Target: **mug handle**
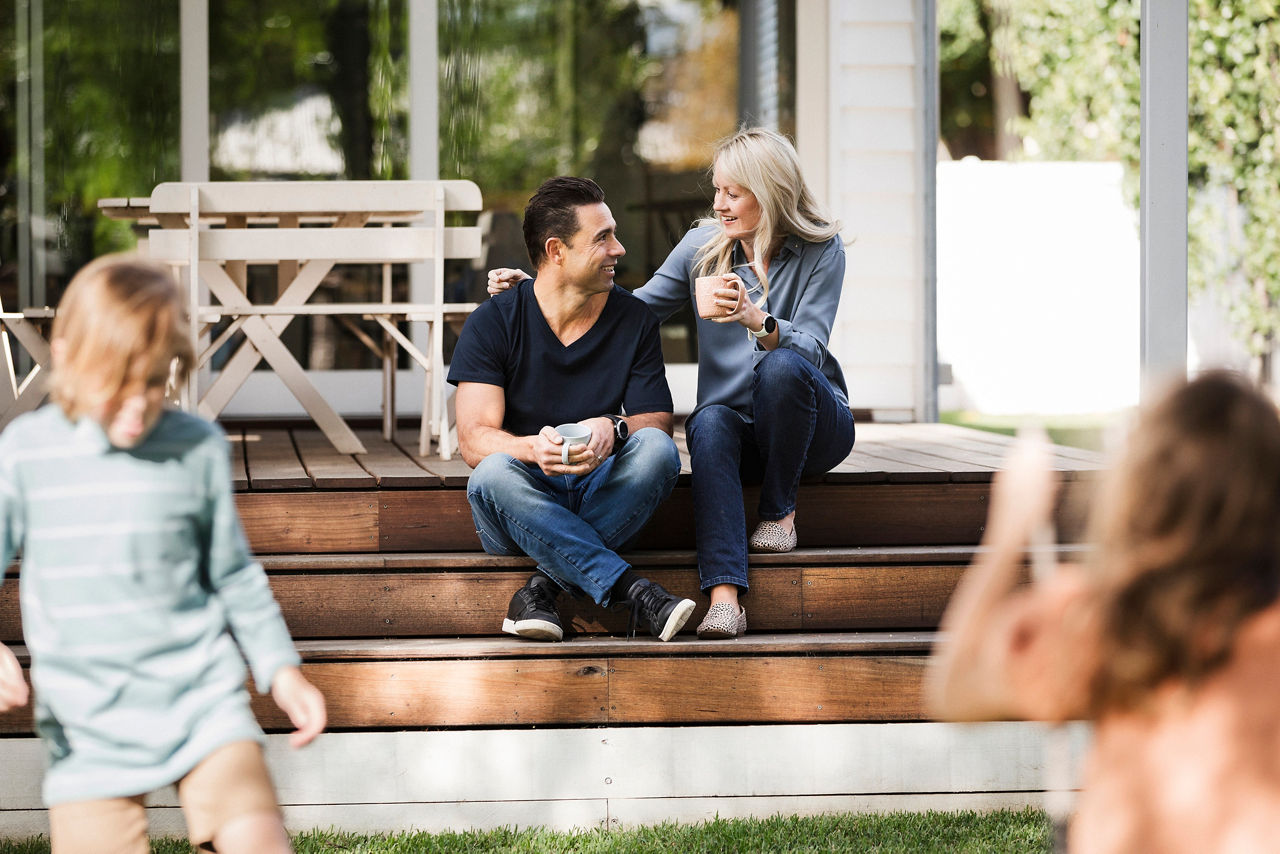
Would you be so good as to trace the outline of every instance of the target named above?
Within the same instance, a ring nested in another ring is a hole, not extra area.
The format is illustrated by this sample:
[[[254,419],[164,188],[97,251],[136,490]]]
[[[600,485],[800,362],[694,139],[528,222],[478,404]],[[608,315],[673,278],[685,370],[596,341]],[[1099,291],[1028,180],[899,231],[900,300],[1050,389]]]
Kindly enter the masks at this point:
[[[569,463],[569,458],[571,446],[570,442],[562,437],[562,464],[567,466]]]

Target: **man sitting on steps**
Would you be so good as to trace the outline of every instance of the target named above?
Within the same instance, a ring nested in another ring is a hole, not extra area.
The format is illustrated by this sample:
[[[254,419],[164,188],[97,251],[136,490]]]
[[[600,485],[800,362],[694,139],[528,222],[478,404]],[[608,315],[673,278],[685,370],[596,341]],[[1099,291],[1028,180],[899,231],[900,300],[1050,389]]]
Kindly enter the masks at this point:
[[[526,245],[537,276],[482,304],[468,319],[454,352],[448,380],[457,386],[456,411],[460,452],[473,469],[467,493],[482,546],[489,554],[526,554],[537,561],[539,570],[512,598],[502,630],[538,640],[562,640],[564,630],[555,604],[559,588],[585,594],[601,605],[628,604],[632,610],[632,632],[638,619],[660,640],[669,641],[689,618],[695,604],[636,574],[616,551],[641,529],[672,489],[681,465],[672,437],[673,408],[662,362],[657,319],[641,301],[614,284],[615,264],[625,253],[602,190],[591,180],[561,177],[545,181],[525,208],[523,228]],[[567,446],[554,426],[575,422],[590,429],[589,441]]]

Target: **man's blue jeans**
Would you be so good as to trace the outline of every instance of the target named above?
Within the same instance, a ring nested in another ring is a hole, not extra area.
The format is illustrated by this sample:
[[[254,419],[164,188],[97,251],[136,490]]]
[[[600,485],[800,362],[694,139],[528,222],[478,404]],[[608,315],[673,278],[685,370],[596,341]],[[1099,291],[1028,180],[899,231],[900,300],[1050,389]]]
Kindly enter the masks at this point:
[[[747,590],[747,541],[743,483],[761,483],[758,518],[778,521],[795,510],[800,478],[825,473],[845,458],[854,444],[855,428],[851,410],[840,402],[826,377],[807,360],[792,350],[780,348],[765,355],[756,365],[752,389],[753,421],[728,406],[712,405],[697,412],[686,426],[691,460],[695,526],[701,589],[729,582]]]
[[[502,555],[526,554],[535,560],[541,570],[563,588],[584,593],[603,606],[609,604],[610,589],[629,565],[615,553],[645,525],[658,505],[670,494],[680,470],[679,456],[672,438],[655,427],[637,430],[619,449],[588,475],[547,476],[538,466],[526,464],[503,453],[485,457],[470,476],[467,492],[478,534],[486,553]]]

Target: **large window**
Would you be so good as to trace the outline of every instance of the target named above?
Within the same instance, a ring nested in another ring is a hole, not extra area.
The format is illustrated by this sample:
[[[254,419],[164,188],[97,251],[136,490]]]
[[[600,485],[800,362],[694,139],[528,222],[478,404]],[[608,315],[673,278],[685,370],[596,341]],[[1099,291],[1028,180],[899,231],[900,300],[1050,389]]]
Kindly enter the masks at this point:
[[[793,129],[794,3],[780,0],[209,0],[207,21],[182,20],[183,4],[136,0],[0,1],[0,112],[0,294],[5,306],[56,302],[69,275],[94,256],[134,245],[132,229],[97,212],[98,198],[146,196],[158,182],[180,179],[181,75],[209,75],[209,139],[184,142],[193,152],[207,143],[212,180],[409,178],[409,16],[434,9],[438,26],[437,76],[418,84],[437,87],[439,177],[473,179],[484,193],[487,256],[475,263],[450,266],[447,283],[454,299],[483,298],[483,269],[493,265],[527,266],[518,215],[537,183],[554,174],[590,175],[604,186],[628,251],[618,281],[631,289],[645,282],[690,225],[710,209],[708,172],[712,144],[742,123],[768,123]],[[285,339],[306,368],[372,368],[372,355],[325,317],[293,323]],[[381,295],[376,271],[338,268],[322,288],[320,299],[369,300]],[[664,344],[670,362],[694,357],[691,316],[667,325]],[[208,41],[208,69],[183,67],[179,45],[193,30]],[[270,299],[277,286],[274,277],[251,269],[249,285],[257,299]],[[409,298],[408,275],[397,270],[394,299]]]
[[[43,0],[0,2],[0,161],[4,167],[0,198],[0,296],[6,308],[57,302],[70,275],[94,256],[134,245],[128,225],[103,218],[96,206],[100,197],[146,195],[156,183],[178,178],[179,48],[177,4],[135,0],[66,3]]]
[[[459,271],[456,296],[476,300],[484,297],[483,269],[492,266],[529,266],[519,229],[519,213],[537,184],[554,174],[592,176],[604,188],[628,253],[619,266],[618,283],[631,289],[644,283],[691,224],[709,211],[710,189],[706,174],[713,142],[734,130],[739,120],[739,71],[740,18],[737,3],[700,0],[528,0],[519,4],[490,0],[452,0],[440,3],[440,160],[442,177],[467,177],[480,184],[491,212],[485,217],[492,234],[487,257],[475,269]],[[690,316],[676,320],[663,331],[668,361],[690,361],[694,356]]]

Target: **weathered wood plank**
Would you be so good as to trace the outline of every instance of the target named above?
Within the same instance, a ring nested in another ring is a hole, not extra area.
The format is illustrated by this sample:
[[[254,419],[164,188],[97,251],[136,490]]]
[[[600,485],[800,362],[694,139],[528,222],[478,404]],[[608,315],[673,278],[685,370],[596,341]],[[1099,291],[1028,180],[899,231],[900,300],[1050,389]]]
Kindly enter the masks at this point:
[[[932,629],[937,627],[947,603],[965,569],[964,565],[936,566],[824,567],[803,570],[803,625],[806,630]]]
[[[846,471],[854,470],[870,473],[882,473],[884,482],[903,483],[943,483],[949,481],[949,473],[935,466],[922,464],[901,458],[897,455],[880,453],[872,443],[858,443],[839,467]]]
[[[1015,438],[999,434],[942,424],[917,424],[911,425],[908,441],[949,446],[990,456],[996,468],[1001,468]],[[1064,479],[1074,479],[1078,477],[1093,477],[1105,467],[1102,455],[1086,450],[1054,445],[1052,449],[1051,466]]]
[[[725,661],[709,658],[652,659],[618,658],[609,659],[609,720],[613,723],[794,723],[805,722],[923,720],[926,715],[921,691],[926,657],[880,656],[829,657],[817,655],[800,657],[755,657]]]
[[[382,572],[307,574],[271,574],[271,584],[294,638],[338,638],[499,635],[511,596],[528,580],[530,568],[507,572]],[[801,629],[801,599],[800,570],[791,568],[768,568],[753,575],[749,604],[752,629],[759,631],[785,631]],[[629,610],[604,608],[562,593],[559,599],[560,616],[565,626],[577,633],[624,634],[629,626]],[[677,595],[692,597],[698,602],[697,616],[704,613],[710,602],[699,592],[696,568],[638,570]],[[698,620],[691,618],[684,631],[691,636]]]
[[[288,432],[282,429],[261,429],[245,431],[244,448],[250,487],[254,490],[299,490],[315,486],[298,456]]]
[[[443,460],[436,456],[423,457],[418,455],[418,435],[401,431],[396,434],[394,442],[397,448],[423,469],[439,478],[442,485],[446,487],[465,487],[473,470],[459,455],[449,460]]]
[[[915,425],[922,428],[921,432],[932,432],[975,441],[981,441],[1006,448],[1013,441],[1012,437],[985,431],[976,430],[956,425],[939,423]],[[1105,456],[1095,451],[1054,444],[1053,450],[1056,457],[1064,461],[1069,461],[1080,464],[1079,470],[1092,470],[1101,469],[1105,464]]]
[[[356,456],[357,461],[377,480],[379,486],[383,488],[435,488],[442,485],[441,477],[424,469],[393,443],[385,440],[379,430],[355,430],[356,435],[365,446],[368,453]]]
[[[236,502],[245,532],[253,551],[258,554],[311,552],[365,552],[378,549],[379,511],[378,492],[323,492],[265,493],[249,492],[236,494]]]
[[[509,726],[551,723],[585,725],[605,723],[608,719],[608,662],[604,659],[495,660],[365,662],[304,664],[303,672],[325,695],[331,729],[466,726]],[[290,729],[288,719],[268,697],[257,696],[253,708],[265,729]]]
[[[384,551],[432,551],[477,550],[481,548],[465,492],[459,488],[421,491],[385,491],[378,493],[380,548]]]
[[[321,431],[314,429],[295,429],[292,433],[295,446],[306,471],[313,481],[317,489],[368,489],[377,486],[377,480],[355,461],[353,456],[339,453]]]

